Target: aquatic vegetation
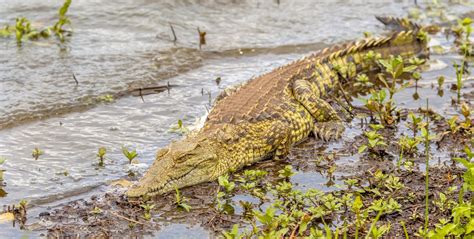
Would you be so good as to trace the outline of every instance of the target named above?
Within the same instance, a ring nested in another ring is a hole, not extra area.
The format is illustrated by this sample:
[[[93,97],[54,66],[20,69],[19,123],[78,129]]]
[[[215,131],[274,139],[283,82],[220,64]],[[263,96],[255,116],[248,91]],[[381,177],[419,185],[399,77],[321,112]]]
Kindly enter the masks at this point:
[[[385,125],[390,125],[394,123],[395,121],[393,117],[393,113],[395,109],[392,104],[390,100],[387,100],[386,96],[387,96],[386,90],[382,89],[378,91],[373,91],[369,99],[361,99],[364,103],[365,107],[373,114],[375,114],[378,118],[379,122]]]
[[[147,221],[151,219],[151,210],[156,206],[153,204],[141,204],[140,207],[142,207],[144,210],[144,215],[143,215],[145,219],[146,221],[147,219]]]
[[[367,143],[360,146],[358,150],[358,153],[362,153],[366,151],[366,150],[369,151],[370,155],[376,155],[380,156],[383,152],[381,148],[382,147],[387,145],[384,140],[384,137],[380,134],[378,132],[379,130],[384,128],[383,125],[379,125],[371,124],[370,126],[373,130],[364,132],[364,134],[367,139]]]
[[[72,31],[64,29],[64,25],[70,25],[71,23],[70,19],[66,15],[72,0],[65,0],[62,6],[58,12],[58,19],[56,23],[52,26],[47,27],[41,30],[38,30],[32,27],[31,21],[24,17],[20,17],[16,18],[16,22],[14,27],[7,25],[2,29],[0,31],[0,37],[8,37],[14,34],[16,38],[17,44],[20,46],[24,40],[36,40],[40,38],[48,38],[54,33],[62,43],[65,39],[63,34],[68,33]]]
[[[170,130],[172,132],[180,134],[186,134],[190,132],[189,128],[184,126],[183,123],[184,122],[180,119],[179,119],[176,125],[171,127]]]
[[[185,197],[181,196],[181,194],[178,188],[175,188],[175,199],[174,204],[179,208],[183,209],[188,212],[189,212],[192,207],[185,202],[187,201]]]
[[[198,26],[197,30],[199,37],[199,48],[201,51],[202,45],[206,45],[206,34],[208,34],[204,31],[201,31]]]
[[[444,238],[448,236],[461,237],[471,237],[474,230],[474,218],[472,218],[472,213],[474,210],[472,203],[472,196],[470,196],[468,201],[465,198],[466,193],[474,191],[474,163],[471,162],[474,155],[469,147],[465,147],[466,158],[455,158],[455,160],[461,163],[466,169],[466,170],[462,177],[464,182],[461,188],[459,195],[458,202],[449,201],[450,204],[446,203],[447,199],[439,197],[441,201],[439,204],[452,206],[451,209],[451,217],[443,219],[442,223],[438,224],[434,230],[431,230],[425,235],[430,238]],[[452,193],[453,189],[447,192]]]
[[[356,78],[356,83],[355,81],[354,86],[359,87],[372,87],[374,83],[370,82],[369,77],[365,74],[358,74]]]
[[[102,209],[98,207],[94,207],[94,209],[89,213],[95,214],[93,215],[97,215],[102,214],[103,210]]]
[[[378,61],[383,67],[385,71],[391,75],[392,81],[390,85],[387,82],[384,77],[380,78],[389,90],[389,96],[390,102],[393,98],[393,96],[397,91],[396,87],[397,81],[404,73],[408,73],[412,72],[417,69],[418,65],[424,64],[424,61],[417,58],[410,59],[410,63],[412,62],[413,65],[405,66],[404,60],[402,56],[398,56],[396,57],[392,57],[389,59],[379,59]]]
[[[102,167],[104,166],[105,155],[106,153],[106,148],[104,147],[100,147],[98,150],[97,156],[99,159],[99,163],[98,165]]]
[[[35,160],[38,160],[40,156],[44,154],[44,151],[40,149],[37,147],[32,151],[32,155]]]
[[[62,43],[64,40],[64,33],[67,32],[64,28],[63,30],[64,25],[70,25],[71,23],[70,19],[66,15],[67,12],[72,1],[73,0],[65,0],[64,4],[63,5],[59,10],[58,17],[59,15],[59,18],[52,28],[53,31],[60,40]]]
[[[97,100],[102,102],[109,103],[113,103],[115,100],[113,96],[109,94],[105,94],[107,95],[104,95],[97,97]]]
[[[229,180],[229,175],[223,175],[218,178],[218,183],[220,187],[221,188],[225,189],[223,191],[219,190],[216,195],[216,197],[217,209],[222,212],[229,214],[233,214],[234,212],[234,208],[231,204],[230,196],[232,196],[235,188],[235,183],[230,181]],[[224,198],[224,203],[223,201]]]
[[[124,146],[122,146],[122,152],[125,157],[129,160],[129,164],[132,164],[134,160],[138,155],[139,154],[135,151],[137,150],[130,151]]]

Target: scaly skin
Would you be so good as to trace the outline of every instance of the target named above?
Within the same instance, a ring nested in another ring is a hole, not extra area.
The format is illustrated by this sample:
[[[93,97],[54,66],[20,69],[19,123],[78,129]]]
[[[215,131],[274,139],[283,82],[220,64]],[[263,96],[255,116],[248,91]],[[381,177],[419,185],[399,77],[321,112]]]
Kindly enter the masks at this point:
[[[129,197],[138,197],[146,194],[151,195],[162,194],[175,189],[213,180],[226,173],[267,158],[280,158],[285,156],[291,147],[306,138],[312,132],[320,138],[327,140],[340,137],[344,129],[342,122],[332,107],[324,100],[338,82],[344,83],[359,73],[379,70],[375,61],[363,59],[369,51],[380,54],[382,58],[387,58],[391,55],[400,55],[406,57],[427,55],[426,42],[417,38],[417,25],[408,24],[415,27],[415,31],[398,32],[389,37],[373,38],[325,49],[301,60],[294,62],[251,80],[237,89],[225,91],[217,100],[203,128],[180,141],[171,143],[168,148],[158,151],[155,161],[143,178],[127,192]],[[393,18],[387,20],[389,24],[403,22]]]

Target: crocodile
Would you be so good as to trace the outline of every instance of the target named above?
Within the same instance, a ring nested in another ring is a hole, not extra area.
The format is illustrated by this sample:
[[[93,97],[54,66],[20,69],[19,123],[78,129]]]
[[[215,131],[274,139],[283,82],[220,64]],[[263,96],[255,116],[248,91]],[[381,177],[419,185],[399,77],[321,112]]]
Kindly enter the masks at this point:
[[[419,26],[396,18],[382,18],[382,23],[403,27],[404,31],[398,31],[383,37],[374,37],[326,48],[301,59],[280,67],[260,76],[254,78],[234,89],[225,90],[216,100],[202,128],[158,151],[154,162],[139,182],[127,191],[128,197],[138,197],[146,194],[150,196],[162,194],[181,188],[197,184],[216,180],[219,176],[239,169],[265,159],[283,159],[291,147],[305,139],[312,133],[317,137],[326,141],[340,138],[344,130],[344,124],[341,118],[328,102],[328,97],[336,93],[338,84],[348,83],[358,73],[381,71],[376,60],[366,57],[372,53],[384,59],[401,54],[404,58],[414,57],[428,57],[427,39],[420,36],[422,32]]]

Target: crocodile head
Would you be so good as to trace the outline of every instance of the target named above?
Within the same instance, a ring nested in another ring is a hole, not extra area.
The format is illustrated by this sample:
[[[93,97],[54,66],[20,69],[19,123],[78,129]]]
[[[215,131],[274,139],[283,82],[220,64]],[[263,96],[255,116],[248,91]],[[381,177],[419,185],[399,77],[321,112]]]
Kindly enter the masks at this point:
[[[138,183],[128,190],[127,195],[130,197],[139,197],[146,194],[150,196],[166,193],[173,190],[200,183],[215,180],[217,176],[217,171],[219,160],[215,149],[207,138],[201,139],[193,137],[188,137],[180,141],[171,143],[168,147],[160,150],[157,153],[156,159],[144,176]]]

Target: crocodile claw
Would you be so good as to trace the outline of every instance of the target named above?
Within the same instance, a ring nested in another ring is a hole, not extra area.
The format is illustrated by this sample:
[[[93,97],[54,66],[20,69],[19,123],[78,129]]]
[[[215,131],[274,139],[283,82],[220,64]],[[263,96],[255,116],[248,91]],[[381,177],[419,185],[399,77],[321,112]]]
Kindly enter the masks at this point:
[[[315,124],[313,132],[316,138],[320,139],[327,142],[333,140],[340,139],[345,129],[344,125],[340,122],[317,122]]]

